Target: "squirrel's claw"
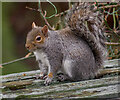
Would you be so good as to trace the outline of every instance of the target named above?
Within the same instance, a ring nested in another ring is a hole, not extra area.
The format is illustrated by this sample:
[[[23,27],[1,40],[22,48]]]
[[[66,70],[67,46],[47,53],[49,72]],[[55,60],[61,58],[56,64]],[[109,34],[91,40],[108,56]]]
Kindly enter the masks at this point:
[[[51,73],[49,73],[48,76],[44,77],[45,79],[46,77],[44,84],[47,85],[48,85],[52,82],[53,78],[53,74]]]
[[[41,78],[39,79],[44,79],[45,75],[44,76],[43,72],[41,72],[39,77]]]
[[[43,81],[46,77],[46,73],[45,75],[42,71],[39,75],[36,75],[36,79],[43,79]]]
[[[45,80],[44,84],[47,86],[52,82],[53,78],[47,77]]]
[[[62,82],[66,80],[67,80],[67,76],[66,76],[62,74],[61,74],[57,76],[57,80]]]
[[[43,77],[44,81],[47,77],[47,75],[46,75]]]

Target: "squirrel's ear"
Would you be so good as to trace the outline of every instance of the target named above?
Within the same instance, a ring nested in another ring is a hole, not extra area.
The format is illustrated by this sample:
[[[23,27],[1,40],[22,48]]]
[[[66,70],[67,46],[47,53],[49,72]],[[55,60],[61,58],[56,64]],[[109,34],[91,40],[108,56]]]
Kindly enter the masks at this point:
[[[35,22],[32,23],[32,28],[36,28],[37,26],[36,27]]]
[[[46,38],[48,36],[48,32],[47,34],[48,30],[48,26],[46,25],[42,28],[42,32]]]

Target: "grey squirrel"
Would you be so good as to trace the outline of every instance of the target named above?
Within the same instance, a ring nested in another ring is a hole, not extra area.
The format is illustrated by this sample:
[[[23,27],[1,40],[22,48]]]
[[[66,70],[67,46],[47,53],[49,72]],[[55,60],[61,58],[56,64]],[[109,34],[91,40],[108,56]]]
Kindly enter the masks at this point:
[[[33,21],[32,28],[32,30],[28,33],[26,41],[26,48],[31,52],[33,52],[36,57],[37,62],[38,61],[40,69],[40,76],[41,78],[45,76],[46,75],[45,83],[46,85],[50,84],[55,76],[56,76],[57,72],[61,70],[65,79],[68,79],[72,81],[78,81],[86,79],[94,78],[99,72],[99,69],[102,68],[104,59],[105,57],[106,50],[104,42],[105,41],[104,34],[104,29],[102,25],[102,21],[103,17],[99,12],[94,10],[94,7],[92,3],[76,3],[66,16],[67,22],[66,28],[60,30],[54,31],[49,30],[47,25],[43,26],[45,27],[37,27]]]

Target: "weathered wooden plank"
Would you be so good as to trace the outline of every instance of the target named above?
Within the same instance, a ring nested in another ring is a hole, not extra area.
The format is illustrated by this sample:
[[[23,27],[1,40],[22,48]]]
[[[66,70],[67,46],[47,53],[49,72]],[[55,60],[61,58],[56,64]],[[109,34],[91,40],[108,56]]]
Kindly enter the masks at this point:
[[[113,85],[109,86],[106,87],[106,86],[94,88],[86,89],[79,89],[70,91],[58,92],[53,93],[49,93],[42,95],[35,95],[30,97],[45,98],[61,98],[64,99],[62,98],[69,100],[67,99],[72,99],[87,98],[106,98],[107,97],[108,98],[113,97],[111,98],[115,97],[119,97],[118,92],[117,93],[118,89],[119,85],[120,86],[118,83],[117,85]],[[29,99],[29,96],[25,96],[23,97],[28,97]]]
[[[105,68],[110,67],[116,67],[120,66],[120,59],[115,59],[113,60],[108,60],[104,62],[104,66]]]
[[[8,88],[12,90],[20,89],[25,87],[26,85],[30,85],[34,82],[31,80],[21,80],[23,81],[19,81],[7,82],[2,84],[3,88]]]
[[[19,97],[20,95],[24,96],[23,95],[27,97],[32,97],[43,96],[43,98],[46,93],[46,95],[50,93],[50,95],[54,95],[55,94],[57,95],[58,92],[63,93],[66,91],[68,92],[71,91],[84,89],[88,89],[92,88],[93,89],[97,87],[97,88],[100,87],[98,88],[102,87],[100,88],[105,87],[103,88],[107,87],[106,88],[111,85],[111,86],[115,84],[119,84],[120,83],[118,79],[120,76],[118,78],[117,76],[115,77],[103,78],[99,79],[89,80],[77,82],[67,83],[53,84],[55,85],[46,86],[40,85],[42,84],[38,82],[40,82],[39,79],[37,83],[35,79],[35,83],[33,80],[33,84],[30,84],[34,86],[35,87],[29,87],[31,88],[27,87],[26,89],[18,90],[14,91],[14,93],[12,93],[8,91],[3,92],[3,98],[9,97],[7,98],[15,97]],[[108,94],[112,93],[108,91],[107,91]],[[116,90],[117,92],[117,89]]]
[[[2,83],[13,81],[15,81],[24,80],[37,78],[39,76],[40,70],[36,70],[34,71],[25,72],[17,73],[16,75],[16,73],[3,76],[1,76],[2,80]],[[120,67],[116,68],[109,68],[102,70],[98,71],[101,73],[98,75],[99,77],[107,74],[117,73],[120,73]]]
[[[39,75],[40,72],[40,70],[35,70],[35,71],[21,72],[21,73],[18,73],[16,74],[17,73],[9,74],[9,75],[3,75],[3,76],[0,76],[0,78],[2,78],[2,82],[7,82],[7,81],[16,81],[16,80],[21,80],[21,79],[29,79],[29,78],[34,78]],[[111,68],[111,67],[119,67],[120,65],[117,63],[120,62],[120,59],[110,60],[109,61],[105,61],[105,63],[104,66],[105,68],[109,67],[109,68]],[[118,70],[119,71],[119,68],[114,70],[114,69],[110,69],[110,70],[113,70],[115,72],[115,70]],[[109,69],[106,69],[106,70],[109,70]],[[107,73],[109,72],[107,71]],[[105,72],[105,71],[104,71]],[[104,74],[105,74],[105,73]]]
[[[2,77],[2,82],[6,82],[13,81],[21,80],[33,78],[37,78],[35,77],[38,76],[40,74],[40,70],[35,70],[33,71],[23,72],[10,74],[6,75],[0,76],[1,79]]]
[[[111,68],[108,68],[99,70],[99,75],[98,73],[97,77],[103,76],[108,74],[112,74],[115,73],[120,74],[120,67],[114,68],[115,67]]]
[[[3,85],[4,86],[0,87],[3,91],[3,93],[2,97],[5,98],[20,98],[24,97],[25,98],[29,97],[42,98],[61,98],[68,99],[79,98],[102,97],[115,97],[119,96],[116,94],[120,93],[120,91],[118,91],[118,86],[120,86],[120,84],[119,80],[120,76],[116,76],[118,75],[112,77],[108,77],[97,79],[88,80],[77,82],[63,82],[58,82],[54,81],[54,84],[53,84],[49,86],[44,86],[43,84],[43,80],[37,79],[36,76],[38,76],[40,72],[39,70],[34,70],[36,71],[31,71],[27,72],[17,73],[1,76]],[[115,73],[120,73],[120,64],[119,66],[120,59],[115,59],[117,60],[113,60],[105,61],[104,70],[100,70],[101,75],[103,75]]]

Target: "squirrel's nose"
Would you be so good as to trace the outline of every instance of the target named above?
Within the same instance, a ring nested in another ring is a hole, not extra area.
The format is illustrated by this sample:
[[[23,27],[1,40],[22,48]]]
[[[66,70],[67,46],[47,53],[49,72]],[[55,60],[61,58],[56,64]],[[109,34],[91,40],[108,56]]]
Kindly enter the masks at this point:
[[[25,47],[28,49],[30,49],[31,44],[30,46],[30,44],[26,44]]]

